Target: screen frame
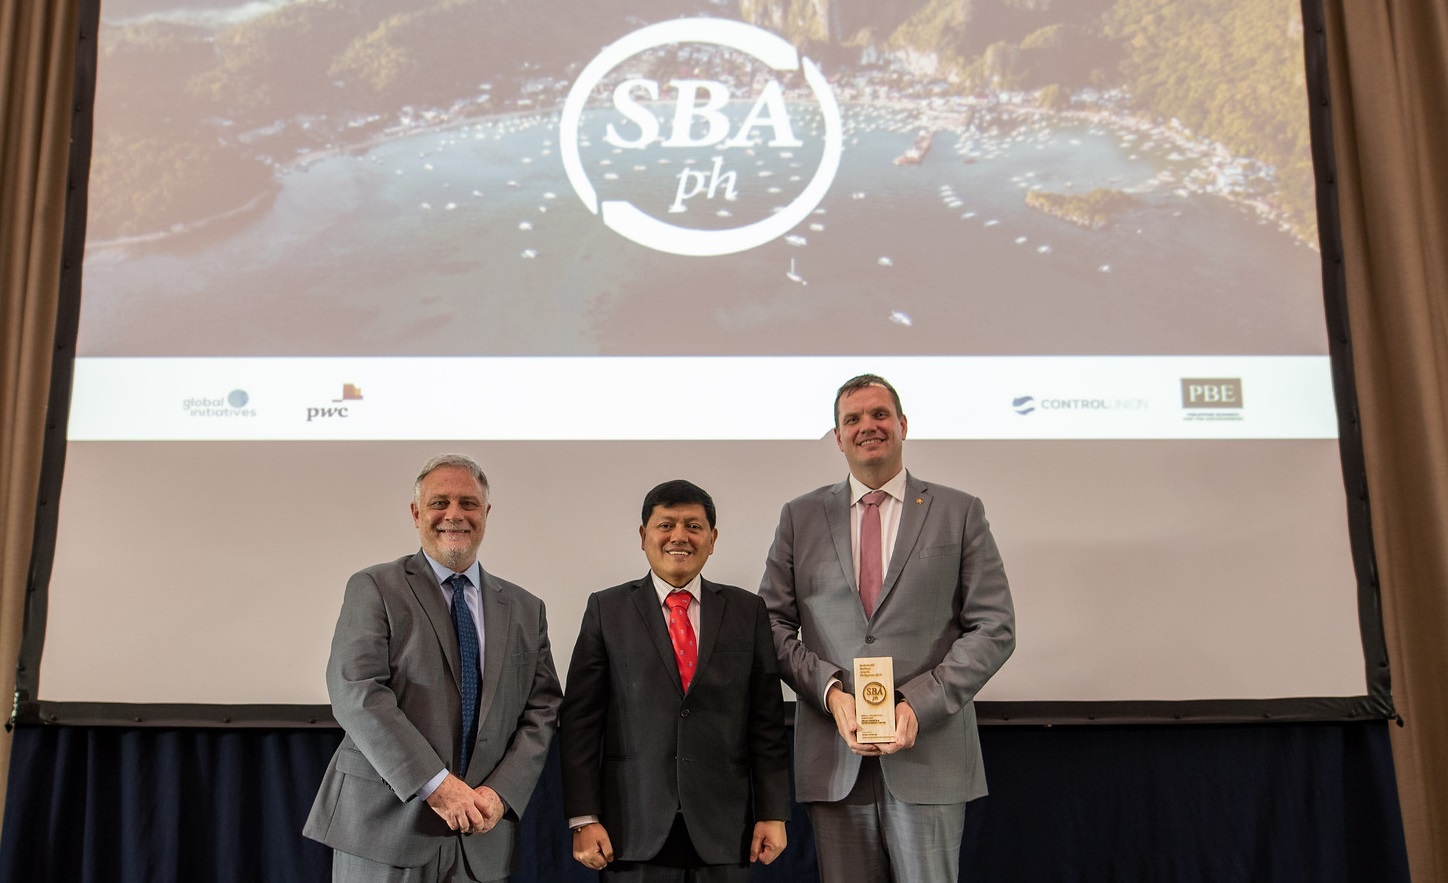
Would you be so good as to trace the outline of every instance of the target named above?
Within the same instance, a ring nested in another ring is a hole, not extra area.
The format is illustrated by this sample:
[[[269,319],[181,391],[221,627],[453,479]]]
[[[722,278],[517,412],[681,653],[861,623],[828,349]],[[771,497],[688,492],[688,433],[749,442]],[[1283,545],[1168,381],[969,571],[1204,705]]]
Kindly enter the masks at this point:
[[[1349,324],[1328,80],[1325,22],[1321,0],[1302,0],[1304,55],[1319,231],[1324,307],[1337,412],[1338,437],[1367,693],[1359,696],[1165,701],[1038,701],[975,703],[981,724],[1027,726],[1122,724],[1197,724],[1348,721],[1395,718],[1374,547]],[[39,672],[45,637],[49,585],[56,546],[60,498],[67,452],[67,433],[79,323],[98,47],[100,0],[79,0],[72,123],[56,328],[33,542],[26,589],[23,634],[16,672],[16,689],[10,724],[176,727],[336,727],[330,708],[325,705],[53,702],[39,699]]]

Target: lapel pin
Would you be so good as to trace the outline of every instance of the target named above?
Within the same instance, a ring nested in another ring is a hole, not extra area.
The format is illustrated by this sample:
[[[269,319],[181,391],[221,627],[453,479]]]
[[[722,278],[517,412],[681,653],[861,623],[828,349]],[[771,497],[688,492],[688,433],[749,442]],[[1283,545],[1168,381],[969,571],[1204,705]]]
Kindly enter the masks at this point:
[[[921,498],[916,498],[915,502],[918,504],[923,504],[923,499]]]

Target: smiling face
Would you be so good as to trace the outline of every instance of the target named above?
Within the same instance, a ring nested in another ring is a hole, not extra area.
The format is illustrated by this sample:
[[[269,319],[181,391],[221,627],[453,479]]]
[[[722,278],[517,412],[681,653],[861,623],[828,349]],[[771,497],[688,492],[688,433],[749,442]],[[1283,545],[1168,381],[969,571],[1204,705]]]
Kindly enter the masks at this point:
[[[898,411],[891,393],[883,387],[872,385],[849,392],[840,397],[837,407],[836,441],[855,477],[872,488],[877,488],[896,475],[903,467],[903,444],[907,431],[907,421]]]
[[[441,466],[426,475],[421,481],[417,497],[411,505],[412,516],[419,533],[423,550],[436,561],[456,572],[464,571],[476,560],[478,549],[483,538],[487,515],[490,510],[485,489],[467,469],[456,466]]]
[[[641,546],[647,557],[652,571],[675,588],[682,588],[701,572],[706,561],[713,551],[718,531],[710,527],[704,507],[699,504],[683,504],[675,506],[655,506],[645,524],[640,527]]]

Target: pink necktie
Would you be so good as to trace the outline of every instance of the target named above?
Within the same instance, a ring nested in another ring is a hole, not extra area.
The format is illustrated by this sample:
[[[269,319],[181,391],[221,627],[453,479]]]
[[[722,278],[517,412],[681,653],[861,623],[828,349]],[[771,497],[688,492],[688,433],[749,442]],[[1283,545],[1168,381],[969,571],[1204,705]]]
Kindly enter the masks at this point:
[[[687,692],[695,671],[697,652],[697,646],[694,633],[687,614],[688,606],[691,599],[690,593],[681,590],[671,592],[666,598],[665,602],[669,609],[669,631],[683,688]]]
[[[882,585],[882,547],[879,505],[888,494],[878,490],[863,495],[861,502],[864,506],[859,534],[860,538],[859,590],[862,605],[867,618],[873,615]]]

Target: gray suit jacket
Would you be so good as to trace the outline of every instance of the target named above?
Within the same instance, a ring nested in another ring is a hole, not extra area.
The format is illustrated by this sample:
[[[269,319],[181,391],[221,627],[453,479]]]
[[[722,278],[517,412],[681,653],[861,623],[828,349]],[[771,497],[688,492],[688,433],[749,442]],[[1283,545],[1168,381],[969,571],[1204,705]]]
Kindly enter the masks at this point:
[[[791,807],[783,703],[767,612],[757,594],[738,588],[702,580],[696,673],[687,694],[683,691],[671,642],[651,576],[592,594],[589,598],[569,670],[568,687],[560,718],[565,816],[599,815],[618,859],[640,862],[654,857],[665,842],[677,809],[683,813],[694,848],[710,864],[746,863],[755,819],[788,820]]]
[[[406,868],[421,865],[435,856],[442,838],[458,837],[473,871],[485,879],[504,878],[515,864],[516,826],[544,765],[554,731],[561,692],[550,650],[543,602],[520,587],[484,572],[481,588],[484,646],[478,732],[469,767],[461,776],[472,787],[486,783],[498,793],[508,808],[503,820],[488,834],[465,836],[454,833],[415,793],[443,766],[457,773],[460,751],[459,652],[446,601],[427,559],[420,553],[355,573],[347,585],[327,668],[327,684],[333,712],[346,734],[326,771],[303,833],[336,849],[372,860]]]
[[[908,700],[920,723],[915,747],[880,759],[884,778],[894,797],[910,804],[962,803],[987,793],[972,699],[1014,649],[1014,613],[1005,573],[980,500],[964,492],[907,477],[899,529],[874,616],[867,620],[860,604],[852,561],[849,481],[817,489],[785,504],[766,566],[760,593],[768,606],[783,679],[796,691],[796,794],[800,802],[837,801],[847,796],[858,774],[860,758],[848,751],[823,703],[825,687],[834,676],[852,693],[852,659],[865,656],[892,656],[898,695]]]

